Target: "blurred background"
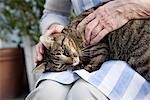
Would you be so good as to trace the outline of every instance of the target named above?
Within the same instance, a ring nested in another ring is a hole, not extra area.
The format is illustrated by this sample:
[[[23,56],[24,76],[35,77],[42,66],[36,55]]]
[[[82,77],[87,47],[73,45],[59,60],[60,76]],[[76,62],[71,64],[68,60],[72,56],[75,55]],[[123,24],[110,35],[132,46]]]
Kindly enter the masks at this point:
[[[0,0],[0,100],[24,100],[25,96],[34,88],[34,85],[39,76],[38,74],[34,74],[33,75],[32,70],[35,66],[35,59],[34,61],[35,55],[35,48],[34,46],[38,41],[40,35],[39,22],[42,15],[43,8],[45,0]]]

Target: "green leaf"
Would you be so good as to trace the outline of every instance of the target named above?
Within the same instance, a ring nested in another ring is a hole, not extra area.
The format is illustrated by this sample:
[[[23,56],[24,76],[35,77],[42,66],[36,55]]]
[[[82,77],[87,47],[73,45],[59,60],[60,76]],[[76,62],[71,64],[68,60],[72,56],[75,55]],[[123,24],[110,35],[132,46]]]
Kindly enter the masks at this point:
[[[36,43],[38,40],[40,35],[39,22],[40,19],[42,14],[44,3],[46,1],[42,0],[13,0],[13,3],[12,0],[0,0],[0,5],[3,5],[2,7],[0,6],[0,33],[0,38],[3,38],[5,40],[4,38],[8,38],[6,34],[13,34],[16,29],[19,35],[21,41],[21,39],[22,36],[26,35],[30,36],[31,39]],[[5,33],[5,35],[1,34],[4,33]],[[16,40],[12,41],[13,42]],[[20,43],[22,42],[18,42]]]

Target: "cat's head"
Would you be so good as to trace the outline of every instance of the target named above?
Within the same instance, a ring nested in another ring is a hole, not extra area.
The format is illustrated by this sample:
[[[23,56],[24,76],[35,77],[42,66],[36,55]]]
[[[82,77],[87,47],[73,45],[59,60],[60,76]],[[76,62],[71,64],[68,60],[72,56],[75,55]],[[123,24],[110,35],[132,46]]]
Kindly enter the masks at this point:
[[[77,66],[75,65],[79,64],[79,54],[77,50],[77,48],[73,40],[65,34],[61,33],[54,33],[56,34],[52,34],[51,36],[44,36],[44,35],[40,37],[40,40],[43,44],[49,51],[49,53],[51,56],[51,61],[52,59],[55,63],[60,64],[58,63],[63,64]]]

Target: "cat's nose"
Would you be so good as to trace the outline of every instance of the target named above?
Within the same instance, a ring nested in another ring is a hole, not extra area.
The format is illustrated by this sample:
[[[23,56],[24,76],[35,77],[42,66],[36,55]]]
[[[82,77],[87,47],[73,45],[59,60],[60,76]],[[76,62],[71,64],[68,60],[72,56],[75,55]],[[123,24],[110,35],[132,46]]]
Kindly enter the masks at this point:
[[[77,57],[73,59],[73,64],[71,65],[75,66],[78,65],[80,61],[79,58],[80,57]]]

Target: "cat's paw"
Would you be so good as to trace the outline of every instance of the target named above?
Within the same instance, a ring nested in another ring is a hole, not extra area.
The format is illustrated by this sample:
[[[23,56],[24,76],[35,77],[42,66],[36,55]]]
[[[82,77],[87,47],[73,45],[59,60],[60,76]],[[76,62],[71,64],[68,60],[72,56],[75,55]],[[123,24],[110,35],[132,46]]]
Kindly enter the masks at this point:
[[[92,65],[88,65],[84,67],[85,70],[89,72],[92,72],[93,71],[92,68],[93,70]]]
[[[96,65],[89,65],[91,64],[87,65],[83,68],[89,72],[92,72],[98,70],[100,68]]]

